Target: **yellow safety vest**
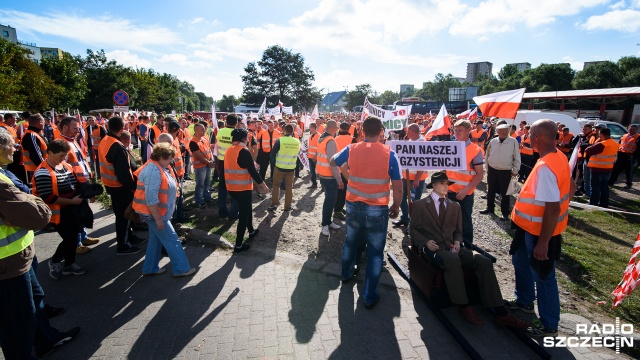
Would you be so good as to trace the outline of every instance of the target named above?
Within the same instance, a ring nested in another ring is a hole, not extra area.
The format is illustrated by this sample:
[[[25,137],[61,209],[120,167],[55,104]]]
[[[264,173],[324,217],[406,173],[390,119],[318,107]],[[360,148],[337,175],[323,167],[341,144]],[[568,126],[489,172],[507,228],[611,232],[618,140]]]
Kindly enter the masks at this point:
[[[219,130],[216,139],[218,143],[218,160],[224,160],[225,155],[226,151],[233,143],[231,134],[233,130],[232,128],[224,128]]]
[[[6,258],[20,252],[29,246],[33,242],[34,234],[32,230],[28,230],[17,227],[13,227],[5,224],[4,220],[0,219],[0,259]],[[11,180],[3,174],[0,174],[0,181],[12,184]]]
[[[282,169],[295,169],[297,157],[300,149],[300,141],[291,136],[286,136],[279,139],[280,143],[280,147],[278,152],[276,156],[276,167]]]

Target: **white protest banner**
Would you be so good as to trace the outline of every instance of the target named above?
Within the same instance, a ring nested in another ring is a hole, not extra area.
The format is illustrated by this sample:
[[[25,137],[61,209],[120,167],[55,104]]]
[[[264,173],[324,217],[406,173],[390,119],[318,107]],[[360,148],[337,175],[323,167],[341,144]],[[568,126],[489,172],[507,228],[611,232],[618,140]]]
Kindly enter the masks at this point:
[[[287,114],[292,115],[293,113],[292,106],[287,107],[285,106],[282,107],[282,112],[283,114]]]
[[[390,141],[386,144],[396,153],[402,170],[467,170],[465,142],[460,141]]]
[[[280,114],[281,112],[281,108],[279,106],[275,106],[277,107],[267,109],[267,113],[270,115]]]
[[[381,119],[385,128],[385,135],[392,131],[402,131],[408,124],[408,119],[411,112],[411,105],[407,106],[396,106],[396,110],[387,110],[380,108],[369,102],[368,98],[365,98],[363,109],[363,120],[366,119],[365,114],[377,117]]]
[[[310,172],[309,164],[308,155],[307,157],[308,145],[308,140],[305,140],[301,142],[301,148],[299,152],[298,157],[301,162],[306,170]]]

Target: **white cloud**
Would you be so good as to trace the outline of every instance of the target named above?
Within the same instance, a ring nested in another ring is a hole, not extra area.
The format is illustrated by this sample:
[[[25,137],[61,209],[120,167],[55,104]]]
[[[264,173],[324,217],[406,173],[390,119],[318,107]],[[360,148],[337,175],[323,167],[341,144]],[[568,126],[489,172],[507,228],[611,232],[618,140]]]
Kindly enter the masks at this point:
[[[177,53],[167,54],[163,55],[160,59],[158,59],[159,62],[168,63],[182,67],[197,68],[209,68],[213,66],[212,62],[208,61],[192,61],[188,55]]]
[[[192,24],[196,24],[201,22],[204,21],[204,18],[200,17],[196,17],[198,18],[194,18],[190,23]]]
[[[152,63],[149,61],[140,57],[140,56],[127,50],[113,50],[105,53],[106,57],[110,60],[112,59],[123,65],[127,67],[148,68],[152,68]]]
[[[562,57],[562,62],[565,63],[569,63],[572,69],[577,71],[581,71],[583,69],[584,65],[584,63],[579,61],[577,61],[571,56],[566,56]]]
[[[168,29],[155,25],[141,27],[136,23],[129,20],[114,16],[102,16],[82,17],[74,14],[50,13],[43,16],[12,10],[0,10],[0,18],[11,19],[11,26],[26,32],[33,32],[63,37],[94,46],[118,48],[123,48],[140,51],[149,51],[148,46],[175,44],[179,41],[178,35]]]
[[[559,17],[569,16],[579,14],[582,10],[609,2],[611,0],[584,0],[580,1],[568,0],[541,0],[533,1],[511,0],[488,0],[470,8],[450,26],[449,32],[453,35],[485,35],[489,33],[503,33],[515,31],[522,24],[531,28],[554,22]]]
[[[623,0],[621,0],[609,6],[609,8],[613,10],[617,10],[622,9],[626,7],[626,2]]]
[[[616,10],[608,12],[602,15],[591,16],[585,23],[580,26],[582,29],[589,30],[615,30],[623,32],[636,32],[640,27],[640,11],[627,9],[628,10]]]

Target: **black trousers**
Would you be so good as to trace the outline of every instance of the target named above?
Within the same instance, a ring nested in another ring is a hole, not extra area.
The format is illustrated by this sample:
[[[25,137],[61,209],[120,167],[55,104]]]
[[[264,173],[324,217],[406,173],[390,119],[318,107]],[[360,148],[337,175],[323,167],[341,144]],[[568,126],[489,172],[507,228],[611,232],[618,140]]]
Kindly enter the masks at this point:
[[[112,207],[115,217],[117,247],[117,251],[129,249],[128,239],[130,234],[130,224],[124,215],[126,209],[133,200],[133,192],[122,188],[114,188],[108,187],[107,191],[111,197]]]
[[[64,260],[65,262],[65,266],[69,266],[75,263],[76,251],[78,241],[78,237],[83,227],[83,225],[79,215],[78,205],[69,205],[61,209],[60,216],[60,223],[53,226],[62,239],[51,259],[52,263],[59,263]]]
[[[521,165],[519,173],[519,179],[523,182],[527,179],[531,172],[534,165],[535,165],[533,161],[533,155],[531,155],[521,154]]]
[[[337,192],[337,198],[336,203],[334,207],[334,212],[343,211],[345,206],[346,199],[346,195],[347,181],[344,176],[341,175],[342,181],[344,185],[344,187],[342,190],[338,189]]]
[[[615,184],[621,172],[625,172],[626,176],[626,183],[628,186],[632,186],[633,172],[633,154],[629,154],[618,151],[617,156],[608,184],[611,186]]]
[[[501,197],[501,211],[503,216],[510,216],[510,204],[511,196],[505,195],[511,179],[511,170],[497,170],[488,165],[487,186],[488,184],[487,205],[487,209],[493,213],[495,210],[495,197],[496,193],[499,193]]]
[[[253,217],[252,210],[252,190],[246,190],[244,191],[229,191],[230,196],[237,201],[239,210],[239,217],[237,226],[236,241],[236,246],[238,247],[242,245],[246,229],[250,232],[254,232],[254,229],[252,221]]]
[[[257,158],[257,162],[260,167],[259,172],[259,173],[263,180],[266,179],[266,174],[268,166],[269,168],[270,162],[270,153],[262,152],[264,151],[260,150],[259,151]],[[273,168],[271,168],[270,177],[271,178],[273,178]]]

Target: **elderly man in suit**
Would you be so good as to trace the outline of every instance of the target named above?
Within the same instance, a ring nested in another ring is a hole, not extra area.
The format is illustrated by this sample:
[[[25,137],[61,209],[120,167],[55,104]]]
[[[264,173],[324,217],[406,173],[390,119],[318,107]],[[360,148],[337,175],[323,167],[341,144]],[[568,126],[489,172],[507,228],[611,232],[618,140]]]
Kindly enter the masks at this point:
[[[432,175],[430,183],[427,187],[433,189],[432,193],[425,198],[414,202],[410,225],[411,240],[423,251],[425,255],[444,270],[444,278],[451,301],[459,307],[458,311],[464,320],[473,325],[481,325],[483,322],[469,305],[464,282],[463,268],[473,270],[478,278],[482,305],[488,309],[494,316],[497,323],[507,326],[519,328],[527,328],[531,323],[520,319],[511,314],[503,305],[503,299],[491,261],[486,256],[479,254],[474,254],[472,250],[461,247],[462,237],[462,216],[459,204],[447,198],[448,188],[451,184],[445,172],[439,172]]]

